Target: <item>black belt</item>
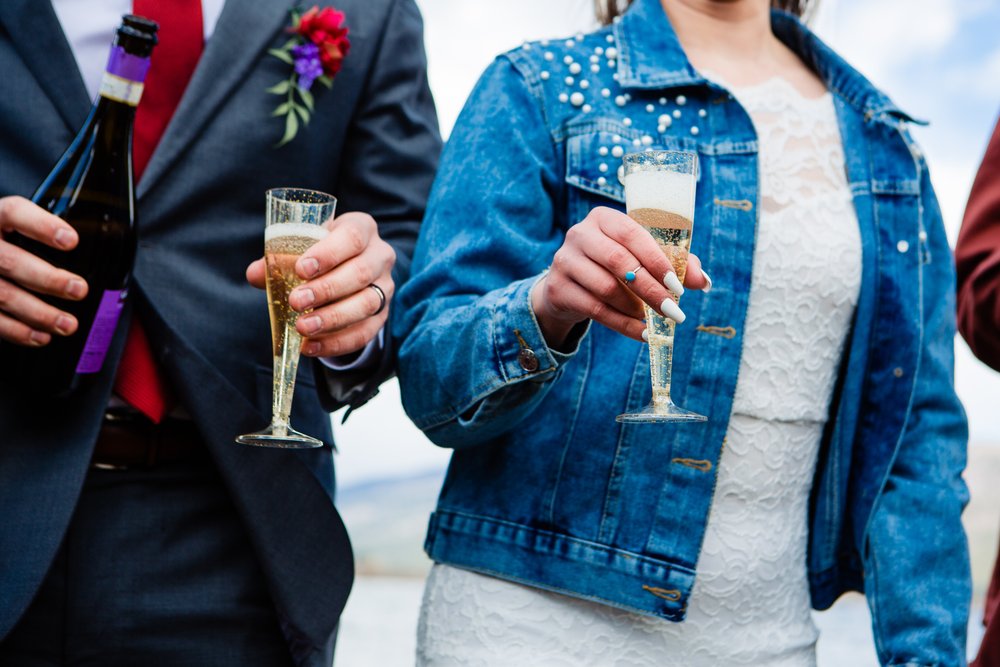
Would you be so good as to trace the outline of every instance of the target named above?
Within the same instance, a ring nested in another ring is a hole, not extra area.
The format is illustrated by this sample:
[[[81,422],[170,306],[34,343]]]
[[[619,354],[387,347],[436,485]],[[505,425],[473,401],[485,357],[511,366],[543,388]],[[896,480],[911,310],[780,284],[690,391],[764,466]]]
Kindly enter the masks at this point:
[[[92,466],[101,469],[149,469],[158,465],[188,461],[207,456],[207,452],[194,421],[168,418],[159,424],[155,424],[139,414],[107,412],[104,417],[91,462]]]

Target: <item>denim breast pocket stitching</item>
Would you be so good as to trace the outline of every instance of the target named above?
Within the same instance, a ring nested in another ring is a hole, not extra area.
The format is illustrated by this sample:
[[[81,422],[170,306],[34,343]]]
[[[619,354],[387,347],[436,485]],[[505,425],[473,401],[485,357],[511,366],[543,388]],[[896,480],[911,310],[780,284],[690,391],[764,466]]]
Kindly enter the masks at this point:
[[[648,148],[660,150],[692,150],[696,148],[680,138],[669,136],[657,136],[650,145],[634,146],[636,141],[642,142],[643,133],[624,124],[616,119],[596,118],[570,124],[563,130],[566,143],[566,183],[581,190],[607,198],[619,203],[624,203],[624,188],[618,177],[618,169],[622,155]],[[615,147],[621,147],[621,155],[614,155]],[[606,171],[600,171],[600,164],[608,165]]]

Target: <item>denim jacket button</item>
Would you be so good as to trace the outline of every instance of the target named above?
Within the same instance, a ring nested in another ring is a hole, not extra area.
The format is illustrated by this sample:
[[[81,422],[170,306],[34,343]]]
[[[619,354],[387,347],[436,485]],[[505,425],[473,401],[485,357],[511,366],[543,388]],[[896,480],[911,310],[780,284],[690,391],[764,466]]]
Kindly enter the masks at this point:
[[[898,252],[902,253],[906,253],[909,249],[909,244],[906,240],[902,240],[897,243],[897,248]]]
[[[537,370],[539,366],[539,362],[537,357],[533,350],[529,348],[522,348],[518,355],[518,362],[523,369],[528,372],[533,372]]]

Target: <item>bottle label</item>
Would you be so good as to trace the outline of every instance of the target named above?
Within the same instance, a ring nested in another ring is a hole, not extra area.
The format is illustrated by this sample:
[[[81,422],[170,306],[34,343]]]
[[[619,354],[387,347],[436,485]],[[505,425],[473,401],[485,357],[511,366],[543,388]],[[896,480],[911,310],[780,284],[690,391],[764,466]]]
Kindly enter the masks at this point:
[[[108,349],[112,341],[125,300],[127,294],[127,290],[109,290],[104,292],[99,305],[76,370],[77,374],[86,374],[100,372]]]
[[[137,106],[142,94],[144,81],[150,65],[150,58],[137,56],[128,53],[120,46],[113,46],[111,51],[106,69],[101,84],[100,95],[116,101],[128,104],[132,106]]]

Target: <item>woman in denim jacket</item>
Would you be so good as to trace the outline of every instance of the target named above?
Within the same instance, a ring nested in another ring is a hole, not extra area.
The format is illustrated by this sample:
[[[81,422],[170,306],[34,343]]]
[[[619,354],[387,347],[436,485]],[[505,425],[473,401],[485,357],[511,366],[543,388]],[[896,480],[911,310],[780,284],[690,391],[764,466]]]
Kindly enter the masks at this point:
[[[425,592],[418,646],[420,664],[815,665],[815,630],[809,608],[827,609],[846,590],[866,593],[880,662],[885,665],[963,665],[970,588],[967,547],[959,516],[965,503],[965,417],[953,389],[954,280],[951,256],[924,159],[905,128],[909,118],[788,13],[769,10],[767,0],[635,0],[620,19],[589,35],[526,45],[498,58],[481,78],[452,134],[430,202],[410,281],[401,292],[394,332],[401,337],[400,376],[405,410],[435,443],[456,450],[425,543],[435,564]],[[692,249],[715,278],[713,287],[692,260],[686,296],[664,257],[641,229],[622,213],[623,190],[617,174],[623,153],[647,148],[698,151],[700,167]],[[643,407],[651,397],[639,298],[678,322],[672,391],[679,405],[710,417],[705,424],[618,425],[614,416]]]

